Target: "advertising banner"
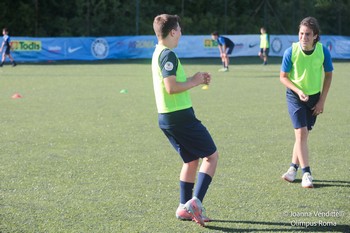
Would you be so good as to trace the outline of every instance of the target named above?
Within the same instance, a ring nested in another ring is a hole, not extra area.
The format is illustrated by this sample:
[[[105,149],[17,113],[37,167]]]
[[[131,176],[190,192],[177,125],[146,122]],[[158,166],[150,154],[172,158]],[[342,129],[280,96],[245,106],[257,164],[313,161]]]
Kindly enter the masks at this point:
[[[88,61],[108,59],[151,59],[157,40],[155,36],[120,36],[116,37],[67,37],[49,38],[11,37],[12,53],[13,57],[19,62],[37,62],[67,60],[84,60]],[[210,35],[194,36],[189,36],[183,35],[180,40],[177,48],[174,49],[180,58],[202,58],[219,57],[219,52],[217,46],[217,42],[212,40]],[[257,56],[260,49],[260,35],[225,35],[235,43],[235,47],[231,56],[235,57],[246,56]],[[342,36],[335,36],[321,35],[321,41],[330,51],[333,58],[346,59],[350,59],[350,37]],[[298,35],[270,35],[270,56],[283,56],[284,51],[294,42],[298,41]]]

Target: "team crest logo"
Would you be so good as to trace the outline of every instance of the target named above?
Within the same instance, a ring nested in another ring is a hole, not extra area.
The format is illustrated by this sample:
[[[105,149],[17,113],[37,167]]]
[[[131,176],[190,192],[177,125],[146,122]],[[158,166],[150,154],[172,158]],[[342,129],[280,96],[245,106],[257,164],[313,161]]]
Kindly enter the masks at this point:
[[[168,63],[167,61],[164,67],[166,71],[170,71],[173,70],[174,66],[173,63],[168,61]]]
[[[282,50],[282,42],[279,38],[275,38],[272,42],[272,48],[273,52],[278,53]]]
[[[109,53],[109,46],[106,40],[102,38],[98,38],[92,43],[91,47],[91,51],[94,56],[99,59],[103,59],[107,57]]]

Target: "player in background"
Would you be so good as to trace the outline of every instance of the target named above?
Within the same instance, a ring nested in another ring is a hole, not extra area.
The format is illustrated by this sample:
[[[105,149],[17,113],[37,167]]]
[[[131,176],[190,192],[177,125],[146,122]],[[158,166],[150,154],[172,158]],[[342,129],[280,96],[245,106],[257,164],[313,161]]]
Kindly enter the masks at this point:
[[[233,51],[235,45],[233,41],[226,37],[222,36],[220,36],[218,32],[217,33],[216,31],[211,34],[212,38],[212,39],[217,41],[221,59],[222,60],[223,68],[219,69],[219,71],[224,72],[230,71],[229,70],[229,61],[230,63],[229,55],[231,55]]]
[[[294,128],[295,141],[293,149],[292,160],[290,167],[286,173],[282,175],[283,179],[289,182],[294,182],[299,166],[301,167],[303,175],[301,185],[305,188],[313,188],[313,180],[309,163],[308,139],[309,133],[312,129],[316,121],[317,116],[323,113],[326,99],[331,85],[333,66],[329,50],[319,42],[320,38],[320,30],[319,25],[316,19],[312,17],[307,17],[300,22],[299,29],[299,42],[293,43],[291,47],[286,50],[283,57],[280,75],[280,82],[287,87],[286,96],[289,114]]]
[[[12,66],[16,66],[16,63],[10,53],[11,47],[10,41],[10,37],[8,33],[8,29],[7,28],[3,28],[3,32],[2,30],[3,36],[3,41],[0,50],[0,54],[3,50],[2,57],[2,59],[0,65],[1,68],[5,62],[6,56],[8,56],[12,64]]]
[[[173,49],[177,47],[180,38],[182,34],[179,22],[180,18],[176,15],[161,14],[154,18],[153,27],[158,40],[152,59],[152,69],[153,83],[157,109],[159,126],[174,148],[178,152],[182,159],[183,163],[180,174],[180,203],[176,211],[176,218],[183,220],[194,220],[204,227],[204,222],[209,221],[203,210],[202,203],[214,175],[218,160],[218,153],[214,142],[210,134],[201,122],[196,117],[192,105],[189,90],[201,84],[208,85],[211,80],[210,74],[206,72],[197,72],[191,77],[187,77],[181,63]],[[202,159],[198,174],[197,171],[200,159]],[[197,182],[193,193],[196,176],[197,174]]]
[[[269,50],[270,44],[269,39],[269,35],[267,33],[265,28],[263,27],[261,27],[260,32],[261,32],[260,39],[260,49],[259,56],[263,61],[263,65],[267,65]]]

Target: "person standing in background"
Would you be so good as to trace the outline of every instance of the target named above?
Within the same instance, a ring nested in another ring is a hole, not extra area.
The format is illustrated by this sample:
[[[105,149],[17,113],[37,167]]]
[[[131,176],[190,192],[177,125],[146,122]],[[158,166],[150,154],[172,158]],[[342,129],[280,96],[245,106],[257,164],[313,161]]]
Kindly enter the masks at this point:
[[[263,27],[261,27],[260,32],[261,32],[260,39],[260,49],[259,56],[263,61],[263,65],[267,65],[269,50],[270,45],[269,40],[269,35],[267,33],[265,28]]]
[[[16,66],[16,63],[10,53],[11,47],[10,41],[10,37],[8,33],[8,29],[7,28],[3,28],[3,32],[2,30],[3,36],[3,42],[1,46],[0,51],[1,52],[3,51],[2,55],[2,59],[0,65],[1,68],[5,62],[6,56],[8,56],[12,64],[12,66]]]
[[[230,61],[229,56],[231,55],[235,45],[233,41],[226,37],[222,36],[220,36],[218,32],[217,33],[216,31],[211,34],[212,38],[212,39],[217,41],[221,59],[222,60],[223,68],[219,69],[219,71],[224,72],[230,71],[229,70],[229,63]]]

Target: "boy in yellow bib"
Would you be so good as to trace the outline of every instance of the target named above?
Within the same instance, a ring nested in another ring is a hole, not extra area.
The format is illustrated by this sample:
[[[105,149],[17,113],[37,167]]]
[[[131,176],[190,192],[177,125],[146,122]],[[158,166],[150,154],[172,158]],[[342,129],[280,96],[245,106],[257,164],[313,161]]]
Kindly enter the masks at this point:
[[[263,65],[267,65],[267,63],[269,52],[270,43],[269,40],[269,35],[264,27],[261,27],[260,32],[261,32],[260,39],[260,47],[259,56],[263,61]]]
[[[309,131],[311,131],[316,121],[317,116],[323,112],[326,99],[331,84],[333,67],[329,50],[319,42],[320,38],[320,31],[318,23],[316,19],[312,17],[307,17],[300,22],[299,29],[299,42],[294,44],[284,52],[280,74],[280,80],[287,88],[286,96],[287,100],[289,114],[294,128],[295,140],[292,157],[292,162],[290,167],[287,172],[282,175],[283,179],[289,182],[293,182],[295,180],[298,168],[301,167],[303,175],[301,185],[305,188],[313,188],[313,180],[309,163],[308,139]]]
[[[181,28],[179,24],[179,17],[175,15],[162,14],[155,17],[153,27],[158,40],[152,59],[152,65],[153,83],[158,113],[158,118],[159,126],[174,148],[182,158],[183,162],[182,168],[180,174],[180,203],[176,211],[176,218],[183,220],[194,220],[202,226],[209,220],[205,215],[202,203],[213,177],[216,169],[218,158],[218,153],[214,142],[210,134],[201,122],[196,117],[193,109],[189,91],[192,88],[202,84],[209,85],[211,78],[210,74],[206,72],[198,72],[191,77],[187,78],[180,61],[172,49],[176,48],[181,35]],[[203,160],[198,173],[197,183],[193,194],[193,190],[200,158]]]

